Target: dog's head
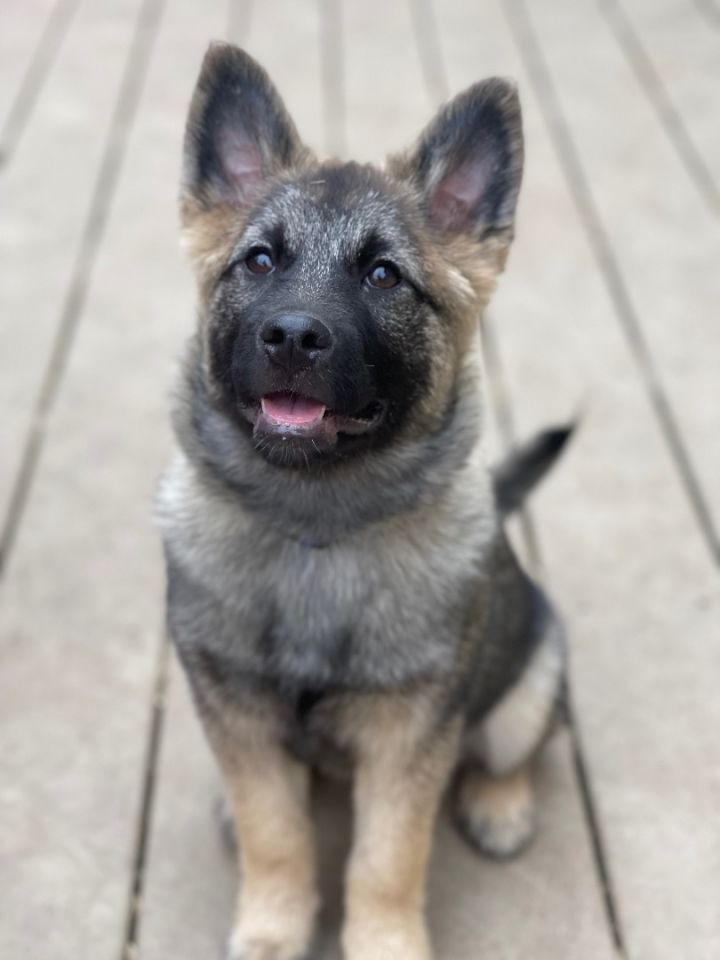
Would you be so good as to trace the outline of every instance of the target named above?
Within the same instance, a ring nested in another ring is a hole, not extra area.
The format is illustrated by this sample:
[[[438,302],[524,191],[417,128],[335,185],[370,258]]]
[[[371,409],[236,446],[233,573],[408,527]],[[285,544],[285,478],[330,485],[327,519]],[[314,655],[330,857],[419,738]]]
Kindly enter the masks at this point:
[[[213,44],[206,56],[190,110],[185,145],[182,208],[184,236],[198,273],[203,372],[211,402],[242,424],[259,452],[273,464],[304,467],[357,455],[403,434],[413,435],[436,428],[452,401],[461,369],[476,342],[479,313],[487,302],[511,242],[523,157],[520,109],[514,86],[497,78],[474,85],[442,109],[407,154],[390,158],[384,170],[352,163],[318,162],[304,145],[267,75],[248,55],[230,45]]]

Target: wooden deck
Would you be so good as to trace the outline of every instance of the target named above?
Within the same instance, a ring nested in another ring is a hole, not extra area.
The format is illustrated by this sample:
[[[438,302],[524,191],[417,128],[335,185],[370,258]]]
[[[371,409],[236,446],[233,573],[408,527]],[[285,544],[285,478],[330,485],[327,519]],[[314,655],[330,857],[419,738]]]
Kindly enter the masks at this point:
[[[163,634],[163,577],[158,539],[149,516],[153,486],[171,447],[167,410],[174,365],[193,318],[193,284],[177,245],[176,189],[184,111],[208,40],[225,36],[244,45],[269,68],[307,140],[321,151],[374,159],[412,139],[438,102],[481,76],[498,73],[518,78],[524,105],[528,162],[515,250],[486,324],[489,388],[495,404],[497,445],[580,411],[583,425],[562,466],[538,494],[516,536],[566,614],[572,645],[572,726],[556,737],[539,767],[540,834],[527,855],[505,867],[479,860],[440,822],[429,902],[438,960],[608,960],[716,960],[720,955],[720,324],[720,3],[716,0],[383,0],[102,0],[4,0],[0,21],[0,566],[0,956],[45,960],[197,960],[221,956],[236,880],[211,812],[218,779]],[[324,852],[330,863],[343,841],[337,804],[321,797]],[[336,871],[327,867],[331,906],[337,899]]]

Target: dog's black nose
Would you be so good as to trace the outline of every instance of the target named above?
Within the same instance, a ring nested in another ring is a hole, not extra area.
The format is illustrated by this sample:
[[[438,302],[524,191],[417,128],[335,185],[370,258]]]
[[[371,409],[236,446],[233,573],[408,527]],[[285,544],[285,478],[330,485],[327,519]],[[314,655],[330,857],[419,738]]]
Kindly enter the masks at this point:
[[[274,318],[265,322],[261,327],[259,335],[262,346],[270,360],[289,371],[296,371],[311,365],[323,351],[329,350],[333,343],[333,337],[327,326],[314,317],[295,314],[290,314]]]

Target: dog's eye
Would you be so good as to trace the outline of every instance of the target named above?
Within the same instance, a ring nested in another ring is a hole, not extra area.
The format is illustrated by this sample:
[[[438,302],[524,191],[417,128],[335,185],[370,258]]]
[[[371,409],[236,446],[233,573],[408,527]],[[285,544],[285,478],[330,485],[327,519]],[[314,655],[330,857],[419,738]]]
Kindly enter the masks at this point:
[[[367,282],[374,287],[381,289],[389,289],[398,285],[401,278],[398,270],[393,264],[387,261],[382,261],[375,264],[367,275]]]
[[[245,263],[248,269],[253,273],[259,275],[266,275],[270,273],[276,268],[271,254],[269,250],[265,248],[257,248],[252,250],[245,259]]]

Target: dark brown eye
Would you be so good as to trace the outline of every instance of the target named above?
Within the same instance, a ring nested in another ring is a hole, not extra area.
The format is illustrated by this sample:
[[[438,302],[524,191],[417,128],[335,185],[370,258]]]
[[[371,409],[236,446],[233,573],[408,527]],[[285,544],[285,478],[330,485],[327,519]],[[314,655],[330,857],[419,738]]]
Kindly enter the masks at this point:
[[[276,268],[271,253],[266,249],[262,248],[258,248],[251,251],[246,258],[245,263],[249,270],[253,273],[259,275],[265,275],[270,273]]]
[[[395,266],[389,262],[382,261],[375,264],[367,275],[368,282],[374,287],[381,289],[389,289],[398,285],[400,281],[400,276],[399,272]]]

